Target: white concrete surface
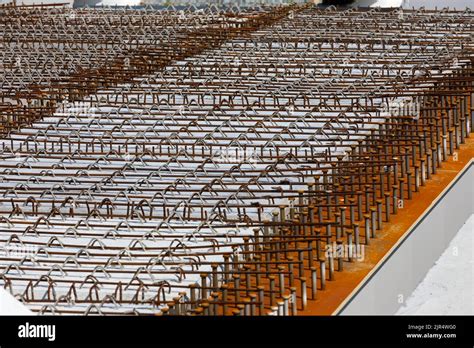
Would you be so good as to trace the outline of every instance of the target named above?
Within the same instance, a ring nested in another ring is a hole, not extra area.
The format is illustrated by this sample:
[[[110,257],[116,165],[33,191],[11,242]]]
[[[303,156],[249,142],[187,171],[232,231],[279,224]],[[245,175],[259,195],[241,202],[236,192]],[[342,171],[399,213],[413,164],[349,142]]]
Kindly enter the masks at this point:
[[[354,3],[355,6],[366,7],[398,7],[402,5],[403,0],[359,0]]]
[[[474,315],[474,215],[471,215],[433,267],[408,299],[405,304],[397,313],[401,315],[409,314],[418,315]]]
[[[135,6],[140,5],[141,0],[103,0],[96,5],[98,6],[102,5],[107,6],[131,6]]]
[[[446,7],[461,9],[468,7],[472,9],[474,8],[474,0],[448,0],[450,1],[442,0],[357,0],[353,6],[370,7],[401,7],[408,9],[413,7],[417,8],[424,7],[428,9],[434,9],[436,6],[439,9]]]
[[[428,9],[433,9],[437,6],[439,10],[446,7],[459,9],[463,9],[467,7],[474,9],[474,0],[448,0],[450,1],[442,0],[404,0],[403,7],[405,8],[409,8],[413,7],[418,8],[423,6]]]
[[[15,299],[11,294],[4,289],[0,287],[0,315],[33,315],[33,313],[28,309],[20,302]]]

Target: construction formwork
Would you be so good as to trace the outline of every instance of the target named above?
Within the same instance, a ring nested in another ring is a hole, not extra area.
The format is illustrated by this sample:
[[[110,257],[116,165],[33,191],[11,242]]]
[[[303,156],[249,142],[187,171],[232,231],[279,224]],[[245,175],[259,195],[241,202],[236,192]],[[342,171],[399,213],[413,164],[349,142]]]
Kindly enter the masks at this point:
[[[270,7],[189,9],[183,10],[128,9],[0,8],[2,83],[0,90],[2,133],[0,140],[0,283],[32,310],[41,314],[275,315],[311,314],[311,301],[324,302],[329,281],[337,286],[338,273],[350,272],[362,251],[370,255],[372,243],[383,237],[387,225],[394,222],[407,201],[423,196],[422,189],[471,136],[473,117],[474,14],[470,10],[452,11],[317,8],[311,4]]]

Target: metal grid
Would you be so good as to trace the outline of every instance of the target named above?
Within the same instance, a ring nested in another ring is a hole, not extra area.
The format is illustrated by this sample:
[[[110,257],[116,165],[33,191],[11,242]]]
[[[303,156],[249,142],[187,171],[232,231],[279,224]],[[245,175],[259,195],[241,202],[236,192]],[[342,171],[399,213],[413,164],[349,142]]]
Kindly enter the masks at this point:
[[[28,116],[5,127],[9,134],[0,140],[0,195],[1,284],[33,310],[43,314],[91,314],[294,315],[306,308],[308,299],[324,298],[325,284],[354,259],[362,246],[369,254],[371,241],[383,233],[383,226],[412,198],[471,132],[473,117],[473,14],[469,11],[413,11],[366,9],[342,11],[297,5],[229,12],[217,9],[177,11],[123,10],[8,9],[0,17],[5,33],[22,32],[17,42],[29,42],[28,69],[39,73],[25,74],[4,65],[3,102],[9,101],[12,115],[22,108]],[[5,34],[1,53],[5,57],[23,56],[24,48]],[[39,68],[51,58],[69,62],[73,70]],[[350,248],[346,258],[327,251],[330,245]],[[63,37],[56,42],[53,33]]]

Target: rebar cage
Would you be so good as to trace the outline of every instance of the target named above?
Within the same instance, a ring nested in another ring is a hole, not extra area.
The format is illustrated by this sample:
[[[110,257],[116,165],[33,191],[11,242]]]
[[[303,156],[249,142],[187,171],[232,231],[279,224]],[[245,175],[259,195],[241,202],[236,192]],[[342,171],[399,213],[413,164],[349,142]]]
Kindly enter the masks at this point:
[[[171,9],[68,9],[60,7],[0,7],[0,132],[0,284],[32,310],[41,314],[294,315],[305,312],[309,300],[324,299],[326,284],[356,260],[362,247],[370,254],[371,241],[383,235],[384,227],[440,168],[470,135],[474,116],[473,107],[474,14],[469,10],[337,9],[298,4],[275,6]]]

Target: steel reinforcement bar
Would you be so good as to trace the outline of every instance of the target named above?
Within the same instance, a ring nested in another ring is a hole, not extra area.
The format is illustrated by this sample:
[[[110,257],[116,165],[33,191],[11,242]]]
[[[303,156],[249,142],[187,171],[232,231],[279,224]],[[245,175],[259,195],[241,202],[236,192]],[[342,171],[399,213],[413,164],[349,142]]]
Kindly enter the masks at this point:
[[[182,10],[34,9],[10,8],[0,15],[3,82],[1,92],[5,135],[0,140],[0,283],[32,310],[41,314],[294,315],[305,313],[310,300],[324,300],[327,282],[337,282],[337,275],[359,259],[361,251],[371,253],[371,245],[404,208],[405,202],[423,195],[420,191],[450,156],[456,156],[460,146],[472,136],[474,79],[473,12],[453,11],[354,9],[344,11],[297,5],[232,12],[216,8]]]

